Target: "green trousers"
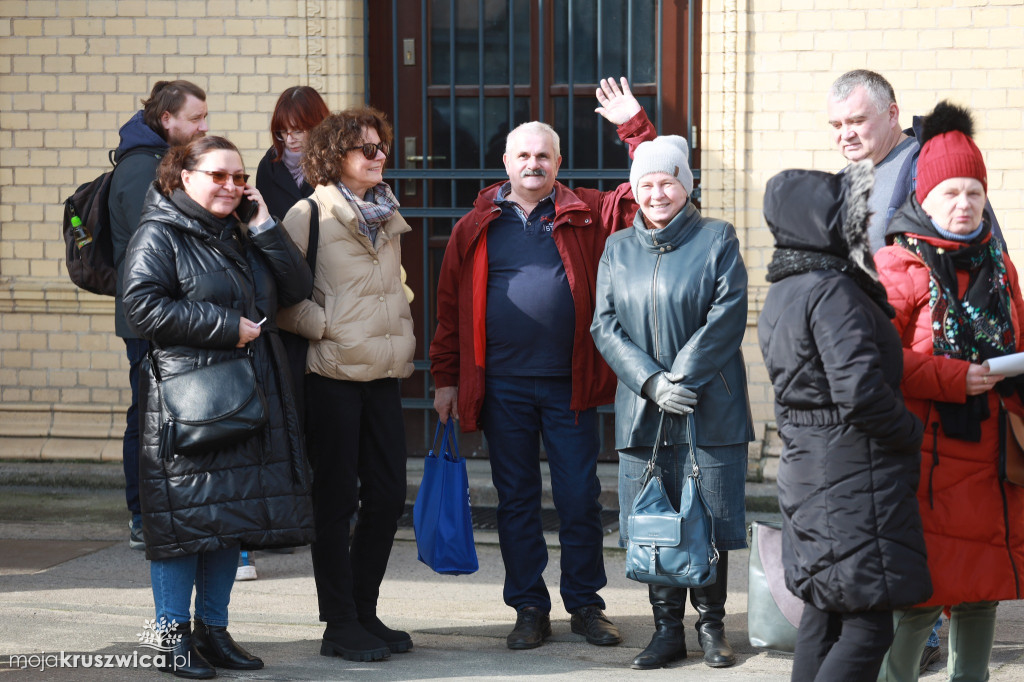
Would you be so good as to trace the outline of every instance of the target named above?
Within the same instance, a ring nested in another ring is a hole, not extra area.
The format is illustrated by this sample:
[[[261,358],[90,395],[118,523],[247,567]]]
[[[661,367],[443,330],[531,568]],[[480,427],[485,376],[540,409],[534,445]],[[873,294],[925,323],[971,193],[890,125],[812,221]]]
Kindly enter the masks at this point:
[[[998,602],[977,602],[960,604],[952,607],[949,623],[949,651],[947,669],[950,682],[986,682],[989,678],[988,665],[994,641],[996,617]],[[894,641],[883,662],[877,682],[913,682],[918,680],[920,661],[927,640],[943,606],[894,611]]]

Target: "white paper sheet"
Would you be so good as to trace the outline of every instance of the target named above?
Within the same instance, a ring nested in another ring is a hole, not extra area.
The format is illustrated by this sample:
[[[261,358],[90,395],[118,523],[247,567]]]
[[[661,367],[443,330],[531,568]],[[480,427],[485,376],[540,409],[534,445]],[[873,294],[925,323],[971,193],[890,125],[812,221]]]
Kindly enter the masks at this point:
[[[1024,352],[1022,352],[989,359],[983,363],[990,371],[991,373],[1010,377],[1024,373]]]

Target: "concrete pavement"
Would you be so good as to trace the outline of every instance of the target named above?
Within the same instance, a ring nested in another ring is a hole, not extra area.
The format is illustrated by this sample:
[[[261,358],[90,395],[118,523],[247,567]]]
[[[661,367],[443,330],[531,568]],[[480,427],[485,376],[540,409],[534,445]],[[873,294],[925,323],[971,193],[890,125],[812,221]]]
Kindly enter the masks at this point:
[[[232,597],[230,630],[236,639],[265,660],[267,668],[253,673],[218,671],[224,679],[294,680],[404,680],[538,678],[557,680],[607,679],[740,680],[788,681],[792,657],[753,649],[746,640],[746,551],[730,552],[731,577],[726,625],[740,658],[736,667],[712,671],[700,662],[690,614],[686,617],[691,658],[663,671],[631,671],[627,664],[647,643],[653,628],[645,588],[623,578],[623,553],[609,536],[605,558],[610,583],[603,592],[609,617],[619,626],[626,640],[617,647],[597,648],[569,632],[569,620],[557,597],[559,551],[553,547],[545,577],[553,593],[553,638],[536,651],[508,651],[504,640],[515,616],[502,602],[502,567],[495,534],[476,532],[481,571],[469,576],[439,576],[417,561],[412,531],[402,530],[397,541],[382,590],[379,612],[386,624],[412,632],[415,648],[381,663],[363,664],[318,656],[322,625],[317,622],[317,606],[308,547],[289,555],[258,553],[258,581],[236,583]],[[10,669],[10,655],[53,655],[49,663],[60,663],[59,654],[106,654],[129,657],[149,651],[137,644],[145,621],[153,617],[148,567],[142,553],[129,549],[123,501],[119,490],[0,487],[0,680],[119,680],[156,679],[159,674],[144,668],[82,668]],[[1024,680],[1024,605],[1015,602],[1001,605],[992,669],[992,680]],[[922,679],[946,679],[940,665]]]

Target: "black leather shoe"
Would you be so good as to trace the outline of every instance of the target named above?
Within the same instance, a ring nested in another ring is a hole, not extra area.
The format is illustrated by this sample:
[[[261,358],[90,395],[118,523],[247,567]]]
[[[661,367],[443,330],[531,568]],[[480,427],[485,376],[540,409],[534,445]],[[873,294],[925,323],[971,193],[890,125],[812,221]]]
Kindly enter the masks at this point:
[[[258,670],[264,668],[264,662],[259,658],[252,655],[236,643],[224,626],[208,626],[200,618],[194,618],[193,640],[196,648],[206,659],[209,663],[216,667],[237,670]]]
[[[157,667],[162,672],[170,672],[176,677],[187,679],[210,679],[216,677],[216,671],[197,649],[192,638],[190,623],[185,623],[177,625],[166,633],[164,637],[170,648],[162,653],[164,664]]]
[[[734,651],[726,636],[724,629],[710,625],[704,625],[698,631],[698,642],[704,652],[704,663],[710,667],[716,668],[729,667],[735,664],[736,660]]]
[[[507,645],[509,649],[518,650],[531,649],[541,646],[544,640],[551,636],[551,631],[549,614],[535,607],[525,607],[518,611],[516,624],[513,630],[507,637]]]
[[[644,670],[662,668],[672,662],[686,658],[685,630],[682,621],[685,598],[685,590],[679,588],[649,585],[649,596],[653,611],[656,630],[648,646],[633,661],[631,665],[633,669]]]
[[[320,653],[324,656],[338,656],[350,661],[366,662],[383,660],[389,658],[391,652],[387,644],[379,638],[371,634],[360,624],[356,620],[336,623],[328,623],[324,633]]]
[[[681,625],[677,628],[659,627],[655,632],[648,646],[632,661],[631,669],[645,670],[662,668],[675,661],[685,659],[687,655],[684,629]]]
[[[698,643],[704,651],[704,663],[710,667],[717,668],[730,667],[736,663],[735,653],[725,634],[724,621],[728,579],[728,551],[720,551],[720,558],[717,568],[717,578],[714,584],[701,588],[690,589],[690,600],[698,614],[698,620],[695,626],[698,638]]]
[[[571,614],[571,631],[576,634],[584,635],[588,643],[599,646],[608,646],[615,645],[621,642],[622,638],[616,626],[612,624],[599,607],[593,606],[578,608]]]
[[[413,643],[409,633],[392,629],[383,624],[378,617],[375,615],[368,617],[360,617],[359,622],[368,633],[380,639],[386,643],[391,653],[403,653],[413,649]]]

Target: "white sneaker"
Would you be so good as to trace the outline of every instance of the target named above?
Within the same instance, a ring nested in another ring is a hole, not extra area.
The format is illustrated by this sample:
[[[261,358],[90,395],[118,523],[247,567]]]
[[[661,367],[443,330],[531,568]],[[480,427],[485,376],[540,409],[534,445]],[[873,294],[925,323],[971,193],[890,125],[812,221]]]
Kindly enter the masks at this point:
[[[256,580],[258,576],[256,571],[254,559],[254,553],[250,551],[241,551],[235,578],[236,581]]]

